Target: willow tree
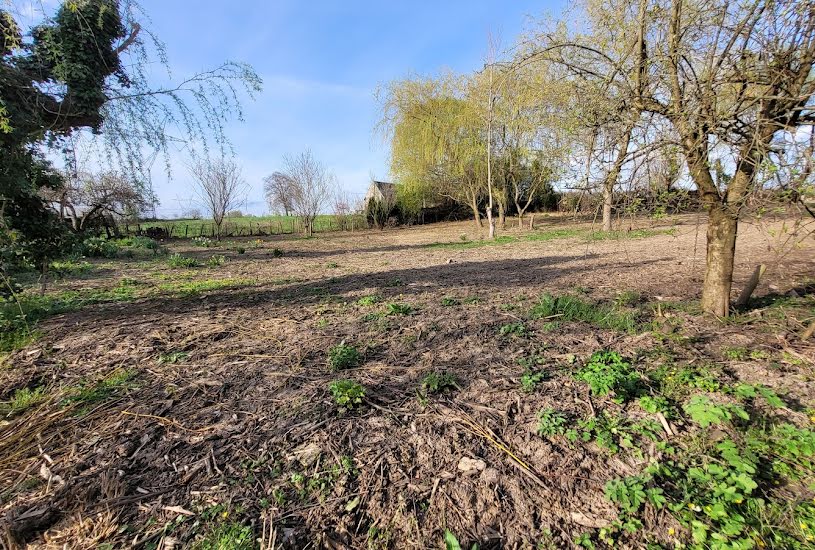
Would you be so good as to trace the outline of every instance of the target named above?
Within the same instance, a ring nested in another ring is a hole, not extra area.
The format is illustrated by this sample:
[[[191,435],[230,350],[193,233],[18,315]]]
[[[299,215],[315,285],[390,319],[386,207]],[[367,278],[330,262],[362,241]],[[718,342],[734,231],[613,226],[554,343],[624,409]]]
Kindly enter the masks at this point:
[[[563,172],[567,163],[573,123],[570,96],[571,86],[562,79],[562,71],[553,63],[521,64],[507,63],[496,65],[499,69],[492,114],[495,131],[492,136],[493,182],[499,209],[499,224],[503,225],[505,212],[510,201],[518,216],[518,225],[522,226],[525,213],[543,193],[550,192],[553,184]]]
[[[467,97],[467,83],[465,79],[451,75],[436,79],[407,79],[390,83],[381,95],[383,106],[383,117],[379,127],[391,140],[391,172],[401,184],[431,187],[436,195],[445,197],[471,208],[476,225],[481,226],[480,202],[485,192],[484,167],[486,146],[478,113]]]
[[[167,59],[163,44],[139,20],[147,19],[137,3],[126,0],[72,0],[61,3],[53,13],[39,12],[39,22],[25,32],[9,11],[0,10],[0,211],[2,252],[27,241],[28,254],[43,254],[50,236],[56,235],[58,224],[49,225],[48,212],[38,193],[40,186],[59,187],[62,182],[43,151],[63,153],[70,170],[77,141],[91,141],[99,162],[122,172],[146,185],[152,160],[160,154],[170,166],[170,144],[180,141],[205,152],[215,143],[223,151],[229,148],[223,128],[233,116],[241,117],[240,92],[252,95],[260,90],[260,79],[248,65],[230,62],[164,86],[155,86],[156,71]]]

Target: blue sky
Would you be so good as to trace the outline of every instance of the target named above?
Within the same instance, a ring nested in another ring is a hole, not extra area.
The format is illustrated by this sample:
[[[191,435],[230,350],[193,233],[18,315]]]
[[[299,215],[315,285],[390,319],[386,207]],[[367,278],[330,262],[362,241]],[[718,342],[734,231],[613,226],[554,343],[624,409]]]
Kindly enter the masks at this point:
[[[248,211],[264,213],[261,178],[280,168],[282,155],[309,149],[336,174],[341,184],[352,193],[364,193],[371,174],[379,178],[388,178],[387,144],[373,131],[380,111],[373,94],[380,84],[412,74],[434,74],[441,70],[470,71],[482,66],[489,32],[500,39],[503,46],[509,47],[531,17],[560,10],[559,2],[489,0],[383,1],[214,1],[141,0],[158,35],[166,44],[172,70],[178,76],[214,66],[224,60],[248,61],[264,80],[264,90],[255,101],[246,104],[245,121],[227,129],[251,189],[248,199]],[[154,184],[161,200],[160,214],[174,215],[190,200],[189,177],[181,170],[174,171],[172,180],[157,172]]]
[[[245,102],[245,122],[232,124],[227,130],[250,188],[246,210],[258,214],[266,212],[262,194],[262,178],[280,167],[283,155],[308,149],[336,174],[342,186],[353,193],[363,194],[372,175],[382,179],[388,178],[388,149],[381,136],[373,134],[380,110],[374,96],[377,87],[391,80],[415,74],[435,74],[446,69],[466,73],[482,66],[490,33],[508,48],[533,17],[560,12],[564,0],[447,0],[381,1],[275,0],[271,1],[221,0],[139,0],[151,20],[150,27],[166,45],[171,70],[176,78],[214,67],[227,60],[249,62],[265,82],[263,92],[253,101]],[[159,215],[172,216],[191,206],[192,191],[182,158],[175,158],[171,179],[160,169],[154,170],[154,185],[160,200]],[[27,0],[49,11],[59,0]]]

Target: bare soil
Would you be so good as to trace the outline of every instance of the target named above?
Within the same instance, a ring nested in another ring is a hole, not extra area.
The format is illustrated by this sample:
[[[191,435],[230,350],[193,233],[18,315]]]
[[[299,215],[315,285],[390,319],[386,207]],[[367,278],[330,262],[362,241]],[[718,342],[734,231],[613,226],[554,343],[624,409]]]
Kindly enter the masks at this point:
[[[140,281],[143,289],[169,283],[232,278],[232,287],[196,293],[155,293],[130,301],[95,305],[43,321],[39,341],[11,355],[0,373],[0,399],[8,400],[20,388],[48,387],[48,398],[19,416],[0,421],[0,508],[5,545],[59,548],[139,547],[170,548],[191,545],[221,525],[237,522],[282,548],[442,548],[445,528],[482,548],[571,547],[577,535],[606,526],[616,518],[616,508],[603,497],[603,485],[610,479],[638,472],[646,459],[635,453],[611,454],[593,445],[548,439],[537,435],[537,411],[552,406],[581,417],[624,406],[592,397],[569,371],[596,350],[615,349],[643,368],[660,360],[651,351],[669,346],[650,329],[629,334],[588,325],[529,319],[528,312],[542,294],[577,293],[592,301],[612,301],[622,290],[640,293],[642,322],[663,320],[661,303],[694,301],[699,297],[704,265],[704,221],[692,216],[639,225],[673,230],[672,234],[592,242],[580,237],[477,247],[427,247],[431,243],[473,241],[482,233],[470,222],[245,243],[244,255],[228,248],[195,248],[187,240],[168,243],[170,250],[203,259],[222,253],[228,261],[221,267],[169,270],[164,259],[99,261],[89,275],[60,282],[52,291],[116,287],[123,278]],[[807,318],[792,315],[771,323],[760,306],[736,324],[670,310],[691,342],[671,349],[676,361],[708,362],[731,379],[768,384],[802,410],[815,406],[815,342],[799,339]],[[814,241],[780,257],[772,251],[773,237],[745,223],[738,240],[734,298],[760,261],[769,265],[756,297],[805,292],[815,273]],[[92,404],[66,403],[64,391],[132,369],[133,380]],[[337,378],[353,378],[367,389],[363,405],[341,413],[328,390]],[[355,345],[364,355],[362,365],[336,374],[328,366],[328,349],[342,342]],[[439,395],[419,396],[422,377],[434,370],[453,374],[458,386]],[[547,377],[531,394],[521,390],[522,359],[538,356]],[[667,545],[681,528],[668,514],[648,518],[647,531]],[[721,350],[737,345],[764,352],[758,359],[728,360]],[[538,231],[577,226],[568,220],[552,216],[539,221]],[[527,333],[501,335],[501,326],[521,322]],[[387,314],[390,302],[411,306],[410,314]],[[381,296],[379,304],[359,305],[360,297]],[[500,233],[524,237],[530,231],[510,229]]]

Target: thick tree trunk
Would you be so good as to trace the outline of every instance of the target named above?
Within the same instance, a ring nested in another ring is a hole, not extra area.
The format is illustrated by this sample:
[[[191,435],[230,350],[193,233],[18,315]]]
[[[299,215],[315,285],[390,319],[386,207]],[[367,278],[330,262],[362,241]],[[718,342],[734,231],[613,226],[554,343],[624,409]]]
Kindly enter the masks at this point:
[[[503,205],[499,204],[498,208],[499,218],[499,225],[501,229],[505,229],[506,227],[506,207]]]
[[[738,219],[727,213],[722,206],[716,204],[711,207],[708,220],[707,239],[706,268],[702,294],[701,306],[704,311],[725,318],[729,313],[732,278],[734,267],[735,247],[738,223]]]

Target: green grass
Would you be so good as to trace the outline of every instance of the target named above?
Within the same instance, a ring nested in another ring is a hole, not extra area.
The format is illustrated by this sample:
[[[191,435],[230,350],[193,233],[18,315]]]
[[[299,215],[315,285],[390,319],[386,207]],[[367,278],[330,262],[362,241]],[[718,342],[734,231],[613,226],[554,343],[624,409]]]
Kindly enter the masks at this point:
[[[231,217],[225,219],[222,228],[222,235],[227,236],[249,236],[250,226],[253,233],[257,233],[259,228],[264,234],[301,233],[301,223],[295,216],[267,215],[265,216],[253,216]],[[175,220],[159,220],[140,223],[142,230],[152,227],[162,228],[172,232],[172,237],[195,237],[202,235],[210,237],[214,236],[215,227],[212,219],[179,219]],[[340,227],[335,215],[319,215],[315,221],[314,232],[324,232],[336,230]],[[355,228],[359,229],[365,227],[365,222],[361,216],[356,216],[354,222]]]
[[[51,262],[50,267],[51,273],[57,277],[66,277],[70,276],[74,277],[84,275],[91,271],[93,266],[89,263],[85,261],[61,260]]]
[[[499,246],[508,244],[518,242],[518,238],[511,236],[501,236],[491,240],[468,241],[458,242],[438,242],[425,245],[426,248],[437,249],[460,249],[458,250],[478,248],[489,246]]]
[[[546,241],[571,238],[576,238],[584,235],[585,231],[577,229],[555,229],[551,230],[541,231],[524,236],[524,240],[531,241]]]
[[[674,234],[676,230],[652,230],[644,229],[629,231],[593,232],[585,230],[564,228],[540,231],[522,236],[503,235],[491,240],[486,239],[474,241],[444,242],[438,242],[425,245],[426,248],[463,250],[491,246],[499,246],[522,242],[541,242],[564,239],[579,238],[589,241],[616,240],[645,238],[663,234]]]
[[[137,374],[135,370],[128,369],[117,370],[109,374],[105,377],[95,382],[86,382],[68,390],[67,395],[63,402],[65,405],[77,403],[83,405],[91,405],[108,399],[127,389],[134,387],[133,382]]]
[[[216,279],[194,280],[187,281],[183,280],[159,284],[157,288],[160,292],[181,296],[191,296],[199,294],[203,292],[225,289],[231,289],[254,285],[256,280],[245,278],[225,278],[223,279]]]
[[[86,306],[100,303],[129,301],[135,297],[135,289],[131,286],[118,286],[111,289],[97,289],[78,291],[63,291],[44,295],[34,294],[18,294],[17,299],[0,297],[0,351],[7,352],[25,346],[36,338],[35,327],[38,321],[54,315],[78,310]]]
[[[637,327],[636,317],[633,312],[622,311],[611,305],[590,302],[576,296],[570,295],[555,296],[548,294],[544,294],[536,305],[531,308],[530,315],[532,319],[554,319],[560,322],[579,321],[591,324],[599,328],[603,328],[626,332],[634,332]]]
[[[673,235],[677,232],[673,229],[663,230],[638,229],[630,231],[614,231],[606,232],[598,231],[587,233],[584,239],[591,241],[617,240],[646,238],[659,235]]]
[[[23,412],[29,408],[43,401],[47,396],[44,387],[38,387],[34,389],[28,388],[24,388],[16,390],[8,402],[0,402],[0,416],[9,417],[15,416]]]

